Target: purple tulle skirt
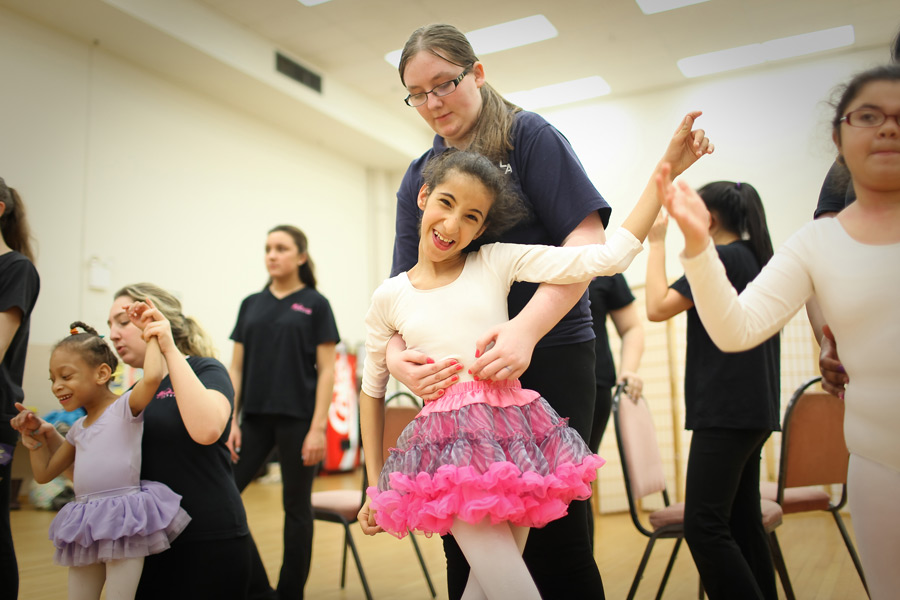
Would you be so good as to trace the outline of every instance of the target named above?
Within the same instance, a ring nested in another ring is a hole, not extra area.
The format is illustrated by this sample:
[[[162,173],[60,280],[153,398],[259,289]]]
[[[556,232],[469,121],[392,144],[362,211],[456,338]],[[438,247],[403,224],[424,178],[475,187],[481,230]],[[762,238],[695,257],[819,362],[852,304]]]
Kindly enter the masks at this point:
[[[190,517],[180,506],[181,497],[164,484],[142,480],[140,486],[78,496],[62,508],[50,526],[49,536],[56,547],[55,562],[63,566],[82,566],[126,558],[136,558],[164,552],[190,522]]]
[[[589,449],[579,434],[535,391],[522,389],[518,381],[466,382],[451,386],[442,398],[427,405],[403,431],[384,466],[377,487],[367,488],[378,526],[400,538],[410,530],[443,535],[449,532],[455,517],[474,524],[490,517],[492,524],[507,521],[519,526],[540,527],[565,515],[570,501],[590,498],[590,484],[605,461]]]

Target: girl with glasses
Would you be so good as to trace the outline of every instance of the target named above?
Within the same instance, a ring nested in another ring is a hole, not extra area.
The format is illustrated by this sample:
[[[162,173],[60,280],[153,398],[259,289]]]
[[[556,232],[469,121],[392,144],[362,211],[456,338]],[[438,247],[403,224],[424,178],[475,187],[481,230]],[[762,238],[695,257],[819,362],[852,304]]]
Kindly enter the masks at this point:
[[[813,221],[794,234],[763,268],[759,276],[738,296],[728,281],[709,234],[709,213],[701,199],[684,184],[677,186],[659,182],[667,207],[685,235],[685,247],[682,260],[700,318],[713,341],[727,353],[752,348],[775,333],[815,294],[825,318],[840,345],[841,357],[847,377],[844,431],[850,454],[848,480],[850,505],[859,551],[872,599],[895,598],[900,580],[895,558],[900,554],[900,524],[893,518],[895,500],[900,494],[900,446],[895,439],[900,423],[896,342],[900,335],[900,185],[900,64],[866,70],[851,80],[838,101],[832,126],[839,161],[847,166],[858,198],[834,218]],[[853,113],[862,109],[876,110],[888,117],[877,127],[854,127]]]

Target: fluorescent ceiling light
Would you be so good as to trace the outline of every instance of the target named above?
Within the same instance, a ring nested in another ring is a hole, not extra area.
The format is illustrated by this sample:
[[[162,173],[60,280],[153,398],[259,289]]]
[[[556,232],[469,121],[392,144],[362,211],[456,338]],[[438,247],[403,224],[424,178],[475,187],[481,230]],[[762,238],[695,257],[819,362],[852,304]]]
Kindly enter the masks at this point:
[[[636,2],[644,14],[653,14],[683,7],[708,1],[709,0],[636,0]]]
[[[610,93],[610,87],[604,79],[598,76],[589,77],[550,85],[528,90],[511,93],[504,95],[508,100],[528,110],[534,110],[545,107],[566,104],[605,95]]]
[[[325,3],[326,2],[331,1],[329,0],[299,0],[299,2],[305,6],[313,6]]]
[[[679,68],[686,77],[696,77],[809,54],[826,50],[852,45],[855,40],[853,27],[849,25],[830,29],[777,39],[758,44],[754,44],[695,56],[682,59],[677,62]]]
[[[524,18],[468,32],[466,36],[471,44],[476,55],[480,56],[553,38],[558,35],[556,28],[541,14]],[[396,68],[399,64],[399,60],[402,50],[395,50],[385,55],[385,60]]]

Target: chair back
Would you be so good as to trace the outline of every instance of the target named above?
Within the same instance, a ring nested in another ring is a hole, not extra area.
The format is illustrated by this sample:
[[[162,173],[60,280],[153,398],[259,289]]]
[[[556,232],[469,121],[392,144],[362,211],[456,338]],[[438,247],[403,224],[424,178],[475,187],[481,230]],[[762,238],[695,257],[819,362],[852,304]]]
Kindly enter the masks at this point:
[[[816,377],[799,388],[790,400],[784,417],[779,475],[779,494],[786,488],[819,485],[846,484],[849,459],[849,454],[843,433],[844,401],[823,391],[809,391],[809,387],[822,378]]]
[[[630,505],[650,494],[660,492],[664,493],[667,506],[666,479],[658,443],[656,430],[651,413],[645,399],[641,396],[637,401],[633,400],[624,393],[624,386],[618,385],[613,400],[614,423],[626,487]]]
[[[383,460],[387,459],[391,448],[395,447],[399,436],[408,424],[414,419],[421,409],[420,400],[408,392],[397,392],[386,399],[385,406],[383,444]],[[405,398],[411,401],[412,405],[404,405],[399,402],[399,398]]]

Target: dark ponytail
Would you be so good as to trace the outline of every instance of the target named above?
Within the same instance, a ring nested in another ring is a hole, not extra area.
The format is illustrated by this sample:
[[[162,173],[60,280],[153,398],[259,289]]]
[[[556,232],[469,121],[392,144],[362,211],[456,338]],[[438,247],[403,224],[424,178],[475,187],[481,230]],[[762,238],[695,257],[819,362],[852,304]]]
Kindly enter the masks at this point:
[[[8,187],[2,177],[0,177],[0,202],[5,203],[5,208],[0,218],[0,234],[7,245],[13,250],[23,255],[34,264],[35,258],[31,243],[31,235],[26,216],[24,204],[15,189]]]
[[[755,188],[746,182],[716,181],[705,185],[697,190],[710,212],[714,214],[722,228],[749,242],[761,268],[767,263],[774,253],[761,198]]]
[[[70,334],[57,343],[53,350],[64,348],[77,353],[90,366],[94,368],[106,363],[110,368],[110,372],[114,373],[118,364],[118,360],[112,348],[100,335],[94,328],[80,321],[76,321],[70,324]]]
[[[306,260],[303,264],[299,266],[299,279],[305,286],[316,289],[316,279],[314,273],[314,264],[308,252],[308,243],[305,234],[297,227],[290,225],[279,225],[269,230],[269,234],[276,232],[283,232],[289,235],[294,241],[300,254],[306,254]]]

